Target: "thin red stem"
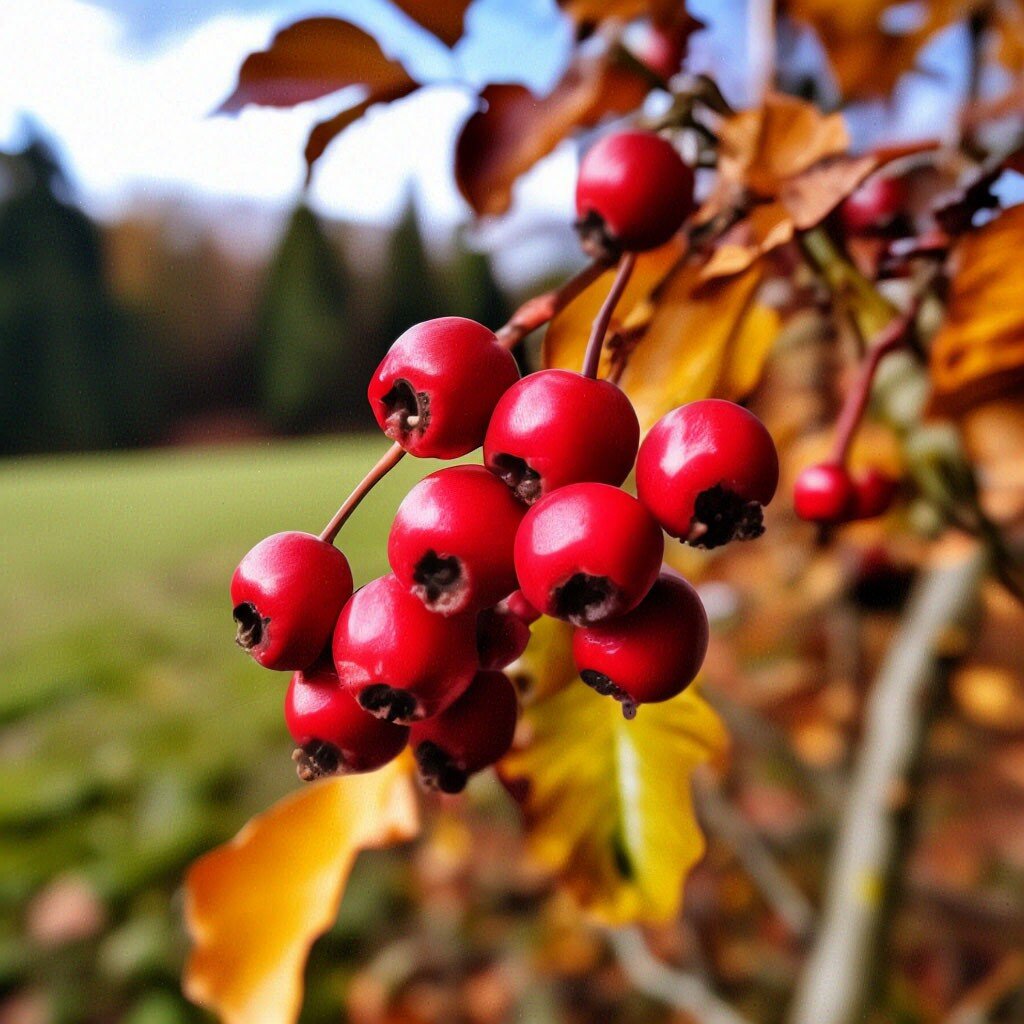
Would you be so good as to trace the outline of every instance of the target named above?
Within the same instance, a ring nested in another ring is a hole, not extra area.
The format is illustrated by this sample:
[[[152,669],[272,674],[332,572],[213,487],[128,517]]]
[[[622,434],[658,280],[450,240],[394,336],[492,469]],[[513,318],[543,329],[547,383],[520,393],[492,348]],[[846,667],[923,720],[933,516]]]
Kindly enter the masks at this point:
[[[603,343],[616,307],[628,284],[636,262],[636,254],[631,252],[623,255],[620,260],[616,276],[606,299],[595,319],[585,354],[582,371],[584,376],[595,379],[598,373]]]
[[[557,288],[528,300],[515,312],[509,322],[497,330],[496,334],[501,344],[507,348],[513,348],[528,335],[548,322],[609,269],[608,264],[598,260],[590,263],[578,273]]]
[[[919,300],[905,313],[893,319],[887,327],[883,329],[865,357],[857,380],[847,397],[841,410],[837,423],[831,458],[834,463],[845,465],[854,436],[866,409],[872,386],[879,364],[886,355],[905,346],[914,322],[919,305]]]
[[[405,450],[396,442],[379,460],[353,490],[320,534],[320,539],[332,544],[341,528],[364,498],[373,488],[405,456]]]

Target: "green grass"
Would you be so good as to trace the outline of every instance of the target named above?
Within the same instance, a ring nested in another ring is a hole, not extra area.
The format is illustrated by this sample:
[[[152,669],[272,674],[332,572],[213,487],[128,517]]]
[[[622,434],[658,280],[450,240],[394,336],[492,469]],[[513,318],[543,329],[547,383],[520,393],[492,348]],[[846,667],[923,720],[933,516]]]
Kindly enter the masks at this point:
[[[112,925],[83,955],[86,966],[72,971],[57,1000],[74,1020],[78,1002],[107,1002],[145,977],[171,984],[182,952],[168,907],[185,866],[196,854],[234,833],[247,817],[295,786],[280,709],[287,677],[265,673],[234,647],[228,588],[230,573],[242,554],[263,535],[282,529],[318,530],[384,447],[381,437],[266,444],[226,449],[20,460],[0,464],[0,571],[6,678],[0,692],[0,861],[0,983],[27,984],[41,968],[20,930],[26,901],[52,878],[68,871],[85,875],[107,905]],[[346,527],[339,542],[351,560],[357,584],[386,570],[385,535],[397,503],[415,480],[437,467],[408,458],[368,499]],[[135,965],[133,934],[159,934]]]

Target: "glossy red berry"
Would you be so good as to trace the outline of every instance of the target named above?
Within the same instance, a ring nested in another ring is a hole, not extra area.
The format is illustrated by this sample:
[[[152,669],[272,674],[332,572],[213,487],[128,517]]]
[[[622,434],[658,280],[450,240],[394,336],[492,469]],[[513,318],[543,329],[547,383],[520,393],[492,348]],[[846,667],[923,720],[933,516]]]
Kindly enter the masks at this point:
[[[840,216],[846,232],[851,235],[882,234],[904,210],[908,199],[907,187],[901,178],[882,175],[875,175],[870,178],[845,200],[840,208]]]
[[[433,613],[391,573],[368,584],[355,593],[339,616],[333,639],[334,664],[341,684],[351,692],[363,709],[378,717],[405,724],[437,714],[454,701],[469,684],[477,668],[475,613],[445,617]]]
[[[708,619],[699,597],[691,585],[675,573],[664,570],[644,599],[634,610],[619,618],[574,630],[573,655],[582,679],[599,693],[609,695],[620,701],[625,718],[634,718],[638,704],[666,701],[677,695],[692,682],[704,661],[709,639]]]
[[[871,467],[853,477],[854,494],[850,518],[859,520],[873,518],[884,514],[891,506],[898,490],[899,482],[875,467]]]
[[[464,788],[469,776],[498,761],[511,748],[518,710],[516,693],[511,683],[503,673],[494,671],[480,671],[463,695],[445,711],[433,718],[413,725],[410,741],[418,766],[420,779],[426,787],[448,793],[458,793]]]
[[[446,615],[495,605],[518,586],[513,559],[514,537],[526,509],[503,483],[481,466],[448,467],[428,476],[411,489],[399,507],[388,540],[388,558],[395,575],[433,611]]]
[[[774,442],[761,420],[736,403],[710,398],[678,407],[661,418],[644,439],[638,455],[636,477],[638,496],[667,532],[697,547],[714,548],[733,539],[753,539],[763,532],[762,508],[770,502],[778,485],[779,464]]]
[[[352,594],[352,576],[347,560],[339,549],[313,535],[300,532],[285,532],[273,535],[261,541],[245,555],[233,574],[230,589],[234,618],[237,625],[236,642],[264,667],[277,670],[305,669],[315,661],[329,641],[334,624],[344,604]]]
[[[595,257],[613,258],[625,251],[644,251],[663,245],[678,231],[684,220],[694,209],[694,175],[671,144],[661,136],[645,131],[627,131],[606,135],[587,152],[580,164],[576,190],[577,227],[584,249]]]
[[[386,435],[414,456],[447,459],[459,457],[480,446],[496,401],[520,377],[513,355],[499,344],[493,332],[469,318],[445,317],[416,324],[396,340],[374,374],[367,393],[375,417]]]
[[[686,50],[687,41],[696,23],[684,17],[678,25],[661,26],[652,23],[644,26],[642,35],[629,43],[629,48],[633,55],[664,82],[668,82],[680,69]]]
[[[531,635],[528,622],[511,610],[503,601],[498,606],[480,611],[477,621],[477,646],[479,663],[482,669],[495,670],[503,669],[519,658],[526,649]]]
[[[539,619],[541,614],[526,598],[521,590],[516,590],[508,596],[501,604],[529,625]]]
[[[636,414],[628,398],[614,384],[562,369],[548,369],[529,374],[505,392],[495,408],[484,442],[485,466],[508,484],[519,498],[529,504],[561,487],[584,481],[621,485],[632,468],[639,443],[640,429]]]
[[[853,511],[855,499],[855,488],[849,473],[845,467],[836,463],[820,463],[804,469],[795,480],[793,497],[794,509],[798,517],[806,521],[824,524],[835,524],[847,521]]]
[[[626,613],[638,605],[649,591],[660,570],[664,546],[663,536],[655,521],[636,498],[608,484],[586,483],[567,486],[541,500],[527,512],[516,539],[515,562],[521,588],[528,601],[543,613],[583,626]]]
[[[375,717],[363,710],[349,692],[342,688],[329,658],[323,658],[307,671],[294,673],[285,700],[285,722],[297,747],[293,755],[300,778],[307,781],[334,774],[349,774],[373,771],[395,758],[407,745],[409,729]]]

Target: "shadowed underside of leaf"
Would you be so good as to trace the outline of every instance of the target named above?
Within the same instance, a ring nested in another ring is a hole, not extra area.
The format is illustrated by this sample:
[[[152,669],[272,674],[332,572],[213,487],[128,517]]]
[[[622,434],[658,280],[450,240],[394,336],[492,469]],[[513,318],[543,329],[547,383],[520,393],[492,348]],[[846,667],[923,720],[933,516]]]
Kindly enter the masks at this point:
[[[578,681],[525,709],[522,729],[527,744],[508,755],[500,765],[500,775],[523,809],[531,855],[556,874],[581,905],[597,919],[609,924],[668,920],[680,910],[683,881],[704,850],[703,838],[693,813],[690,776],[697,765],[722,754],[726,738],[715,713],[691,690],[666,703],[642,706],[634,720],[626,721],[616,700],[600,696]]]
[[[472,0],[391,0],[395,5],[411,18],[447,45],[452,47],[463,35],[465,14]]]
[[[360,849],[385,846],[411,838],[418,829],[416,803],[404,758],[375,773],[327,780],[302,789],[250,821],[232,841],[208,853],[192,866],[186,882],[186,919],[194,947],[185,971],[184,988],[187,996],[229,1024],[288,1024],[297,1018],[301,1002],[303,967],[313,941],[332,924],[353,862]]]
[[[466,121],[458,140],[455,157],[455,178],[460,191],[477,215],[497,215],[507,211],[511,203],[512,188],[517,178],[550,152],[575,129],[596,125],[605,115],[626,113],[638,107],[650,86],[642,76],[605,58],[585,59],[571,65],[549,96],[539,97],[523,86],[515,84],[489,84],[479,96],[483,107]]]

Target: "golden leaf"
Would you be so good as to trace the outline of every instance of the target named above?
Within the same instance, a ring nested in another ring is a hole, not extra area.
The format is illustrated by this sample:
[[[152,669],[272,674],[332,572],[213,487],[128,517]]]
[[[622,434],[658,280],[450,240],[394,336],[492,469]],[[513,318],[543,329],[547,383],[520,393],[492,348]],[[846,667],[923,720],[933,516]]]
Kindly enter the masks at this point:
[[[932,409],[945,414],[959,414],[983,401],[1017,393],[1024,384],[1024,305],[1020,302],[1024,286],[1024,269],[1015,255],[1024,244],[1024,205],[1009,208],[983,227],[962,237],[953,251],[954,269],[945,321],[933,341],[930,354],[930,373],[933,386]]]
[[[643,76],[604,57],[575,61],[549,95],[540,98],[523,86],[515,84],[490,84],[479,94],[483,107],[466,121],[456,145],[455,176],[458,189],[477,215],[496,215],[506,212],[511,204],[512,188],[517,178],[555,148],[574,129],[593,126],[608,114],[628,112],[638,106],[651,86]]]
[[[541,701],[569,685],[577,677],[571,649],[573,628],[570,624],[547,616],[542,616],[530,626],[530,642],[520,658],[506,670],[515,685],[523,704],[527,705]]]
[[[527,737],[524,747],[513,750],[499,765],[501,777],[523,809],[530,854],[557,876],[582,907],[601,922],[616,925],[636,921],[667,921],[678,913],[685,877],[704,852],[704,840],[694,815],[690,787],[691,774],[698,764],[722,755],[727,741],[717,716],[692,688],[668,702],[642,706],[633,721],[624,720],[618,702],[599,695],[579,681],[525,710],[520,735]]]
[[[350,869],[359,850],[384,846],[411,838],[418,829],[417,811],[406,760],[400,759],[376,773],[329,779],[302,789],[250,821],[233,840],[203,856],[190,869],[186,883],[186,920],[194,946],[186,968],[184,988],[189,998],[217,1014],[226,1024],[287,1024],[297,1019],[302,997],[302,971],[312,942],[333,923]]]

